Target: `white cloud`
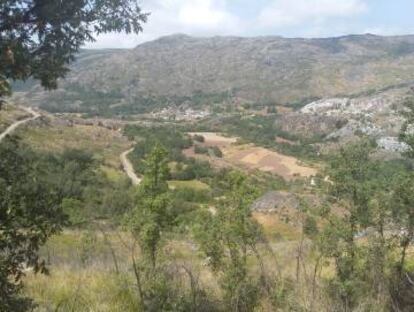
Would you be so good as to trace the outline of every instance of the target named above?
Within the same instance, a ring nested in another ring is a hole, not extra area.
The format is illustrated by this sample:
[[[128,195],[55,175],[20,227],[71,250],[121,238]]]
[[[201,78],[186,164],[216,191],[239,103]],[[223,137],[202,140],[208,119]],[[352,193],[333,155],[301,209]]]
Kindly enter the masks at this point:
[[[88,47],[98,48],[107,47],[117,47],[122,48],[135,46],[139,43],[157,38],[166,35],[174,33],[185,33],[191,35],[227,35],[240,33],[244,27],[239,17],[231,13],[227,8],[227,0],[154,0],[144,2],[142,6],[144,11],[151,12],[148,23],[144,25],[144,33],[138,35],[110,34],[106,34],[99,37],[97,42],[90,45]]]
[[[209,30],[215,30],[223,27],[226,28],[231,28],[235,26],[238,22],[238,18],[227,12],[223,6],[224,5],[216,2],[218,1],[207,0],[205,1],[199,0],[188,1],[179,9],[178,20],[183,26],[187,26]]]
[[[361,0],[286,0],[274,0],[270,5],[262,9],[258,17],[258,25],[261,27],[287,27],[300,25],[309,22],[319,24],[329,18],[342,17],[351,17],[361,13],[367,10],[367,5]]]
[[[148,23],[144,25],[144,32],[138,35],[112,34],[99,35],[97,42],[86,46],[90,48],[131,48],[143,42],[155,39],[159,37],[175,33],[183,33],[196,36],[232,35],[263,35],[276,34],[300,36],[328,36],[356,32],[359,26],[349,22],[346,18],[351,18],[367,11],[368,7],[364,0],[262,0],[267,2],[256,3],[249,0],[237,0],[238,6],[236,6],[236,0],[142,0],[142,9],[151,13]]]

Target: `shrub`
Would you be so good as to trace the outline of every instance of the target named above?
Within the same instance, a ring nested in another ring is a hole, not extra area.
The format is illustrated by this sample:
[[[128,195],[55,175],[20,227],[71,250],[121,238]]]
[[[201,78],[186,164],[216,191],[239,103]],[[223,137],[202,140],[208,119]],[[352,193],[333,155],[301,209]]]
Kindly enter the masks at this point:
[[[197,154],[208,154],[209,151],[208,148],[198,145],[195,145],[194,148],[194,152]]]
[[[206,141],[205,140],[204,136],[200,135],[197,135],[197,134],[193,136],[193,139],[198,142],[202,143]]]

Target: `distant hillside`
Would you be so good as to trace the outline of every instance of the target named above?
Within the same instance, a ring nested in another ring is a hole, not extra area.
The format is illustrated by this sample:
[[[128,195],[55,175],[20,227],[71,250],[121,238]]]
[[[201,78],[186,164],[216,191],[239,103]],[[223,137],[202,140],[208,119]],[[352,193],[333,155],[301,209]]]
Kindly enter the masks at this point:
[[[96,98],[96,103],[92,101],[89,105],[99,105],[100,99],[105,98],[103,105],[107,107],[114,105],[147,106],[166,105],[171,101],[191,101],[194,95],[204,98],[207,103],[213,95],[216,102],[232,96],[252,102],[290,104],[311,99],[363,93],[396,85],[401,85],[414,82],[414,36],[381,37],[367,34],[321,39],[290,39],[278,37],[261,37],[251,38],[229,37],[196,38],[185,35],[173,35],[142,44],[131,50],[85,51],[73,66],[72,71],[65,81],[61,82],[61,90],[46,96],[41,92],[32,94],[32,97],[58,104],[59,100],[66,99],[68,104],[76,102],[75,110],[84,105],[83,101],[87,98]]]

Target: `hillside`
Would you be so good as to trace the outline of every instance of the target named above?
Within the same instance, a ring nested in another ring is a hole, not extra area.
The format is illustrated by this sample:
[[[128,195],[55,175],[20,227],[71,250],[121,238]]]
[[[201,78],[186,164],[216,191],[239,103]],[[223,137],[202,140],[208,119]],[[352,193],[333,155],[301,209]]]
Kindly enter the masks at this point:
[[[412,311],[413,278],[412,217],[412,160],[403,153],[410,146],[398,140],[404,119],[401,113],[414,111],[414,91],[409,80],[390,79],[390,84],[383,84],[385,77],[371,73],[369,82],[375,85],[375,91],[368,82],[343,95],[337,90],[330,91],[301,102],[301,96],[314,97],[305,92],[321,92],[314,88],[306,88],[284,103],[253,98],[262,88],[253,79],[280,86],[280,80],[252,78],[247,75],[248,65],[241,66],[235,84],[245,80],[243,87],[229,94],[216,89],[190,89],[197,83],[189,81],[188,95],[180,88],[168,90],[165,86],[187,70],[175,68],[183,61],[171,59],[169,74],[161,74],[168,68],[155,59],[154,73],[139,60],[121,65],[132,55],[158,45],[165,41],[231,40],[226,38],[192,39],[188,37],[170,37],[143,45],[132,51],[82,51],[67,80],[61,82],[60,89],[48,95],[32,84],[29,92],[17,92],[14,104],[20,104],[17,97],[54,113],[35,108],[41,117],[18,128],[13,139],[6,138],[0,145],[0,173],[0,185],[11,185],[18,190],[12,204],[25,200],[27,190],[34,190],[36,199],[59,194],[58,206],[66,223],[38,252],[52,270],[50,275],[37,275],[28,268],[23,279],[22,295],[32,298],[37,305],[35,311],[139,311],[162,303],[166,308],[154,307],[154,311],[357,311],[387,311],[387,304],[396,298],[403,311]],[[9,103],[0,113],[0,130],[23,117],[20,108]],[[326,59],[322,57],[307,83],[326,74],[337,52],[331,51]],[[181,103],[185,112],[191,110],[198,118],[164,118],[163,111],[178,112],[174,105]],[[409,70],[411,54],[406,46],[399,58],[398,76]],[[135,67],[146,67],[153,80],[128,81],[131,72],[145,74],[144,69],[131,70]],[[144,183],[133,185],[124,172],[126,168],[142,177]],[[365,66],[395,66],[383,60],[393,58],[384,54]],[[227,74],[225,61],[221,61],[220,75],[205,86],[224,81]],[[341,309],[343,302],[337,293],[343,293],[354,301],[352,308]],[[150,93],[140,90],[140,81],[150,90],[157,74],[161,86]],[[15,175],[17,160],[21,159],[31,172]],[[353,270],[351,275],[341,275],[341,264],[349,260]],[[250,307],[233,309],[228,298],[235,298]],[[4,177],[14,175],[23,180],[23,188],[17,188],[18,180],[7,181]],[[290,65],[298,76],[305,70],[292,60]],[[148,181],[158,181],[158,187],[148,192]],[[228,284],[241,288],[234,294],[229,292]],[[366,135],[375,139],[378,146],[367,140],[359,140]],[[158,113],[130,116],[137,113],[150,112],[155,109]],[[309,45],[316,49],[314,40],[303,40]],[[0,187],[7,196],[13,188]],[[378,278],[379,292],[371,285]],[[344,291],[346,284],[352,285],[350,293]],[[351,63],[343,56],[342,67]],[[410,38],[379,38],[394,41]],[[240,104],[228,110],[225,104]],[[380,49],[364,48],[372,54]],[[190,53],[193,49],[186,47],[182,53]],[[338,83],[326,77],[325,83]],[[349,43],[353,37],[339,39]],[[343,146],[341,153],[331,154]],[[5,215],[19,210],[9,209]],[[275,86],[273,92],[283,92]],[[160,56],[155,53],[147,60]],[[390,71],[387,77],[398,74]],[[356,58],[356,47],[351,54]]]
[[[59,90],[50,94],[46,94],[38,88],[30,95],[30,99],[36,98],[50,108],[62,111],[64,106],[73,111],[84,111],[86,106],[93,111],[98,106],[104,107],[121,106],[128,112],[138,113],[173,104],[191,103],[195,104],[217,102],[227,102],[231,98],[241,102],[290,104],[308,102],[312,99],[363,93],[388,87],[406,85],[414,80],[414,36],[381,37],[367,34],[321,39],[291,39],[279,37],[260,37],[252,38],[230,37],[197,38],[184,35],[173,35],[142,44],[131,50],[84,51],[74,65],[66,80],[62,81]]]

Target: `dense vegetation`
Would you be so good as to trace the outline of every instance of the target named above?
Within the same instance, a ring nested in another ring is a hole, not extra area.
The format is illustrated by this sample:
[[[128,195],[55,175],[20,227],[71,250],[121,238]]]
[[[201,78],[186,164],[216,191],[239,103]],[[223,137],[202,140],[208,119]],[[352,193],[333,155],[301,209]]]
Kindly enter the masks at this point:
[[[274,115],[263,116],[257,115],[250,116],[234,115],[234,116],[221,119],[218,122],[214,121],[212,122],[208,121],[204,124],[202,123],[198,126],[200,130],[206,130],[211,131],[224,132],[240,138],[246,142],[252,143],[269,148],[273,148],[285,154],[295,156],[301,158],[316,158],[317,154],[317,150],[312,144],[322,141],[321,137],[304,138],[284,131],[276,124]],[[278,137],[287,140],[287,142],[279,142],[275,139]]]
[[[213,175],[213,171],[209,163],[205,161],[200,161],[193,158],[187,158],[181,151],[193,145],[192,139],[179,128],[174,126],[153,126],[149,127],[141,126],[127,126],[124,133],[131,139],[135,140],[136,144],[133,152],[131,158],[137,172],[143,172],[145,165],[144,159],[152,150],[156,144],[161,144],[167,149],[169,161],[173,167],[169,178],[175,180],[190,180],[210,177]]]
[[[258,195],[252,182],[238,173],[226,174],[220,185],[225,189],[225,196],[216,202],[217,215],[206,211],[199,211],[199,222],[194,223],[192,229],[195,241],[208,260],[208,264],[216,276],[221,295],[218,306],[203,294],[210,292],[192,285],[188,291],[193,296],[191,301],[185,293],[179,295],[175,286],[177,275],[170,276],[166,264],[157,264],[156,255],[163,252],[158,245],[172,217],[165,182],[168,176],[168,160],[164,150],[157,148],[148,156],[146,181],[161,183],[150,187],[153,191],[148,194],[150,203],[138,206],[136,211],[147,217],[134,216],[131,220],[145,220],[150,214],[144,212],[146,208],[160,215],[150,220],[159,220],[151,227],[148,222],[141,223],[140,231],[151,231],[137,239],[145,250],[149,251],[148,259],[143,255],[142,261],[149,261],[150,266],[139,266],[146,281],[139,293],[142,306],[156,304],[160,310],[169,310],[171,306],[185,310],[196,310],[203,305],[208,305],[208,311],[253,311],[265,297],[275,309],[290,310],[294,307],[301,307],[312,311],[322,309],[329,311],[386,311],[390,310],[409,311],[412,307],[412,286],[410,282],[414,276],[407,252],[413,237],[412,208],[412,168],[408,160],[405,165],[378,161],[371,158],[374,147],[369,141],[363,141],[343,149],[329,161],[327,172],[331,180],[321,186],[330,199],[329,205],[312,212],[307,209],[305,205],[301,206],[303,235],[312,241],[313,278],[302,270],[304,251],[299,249],[296,286],[288,288],[290,280],[282,275],[273,276],[265,270],[258,273],[247,263],[257,260],[260,264],[262,256],[259,246],[266,242],[260,226],[252,219],[250,205]],[[312,293],[323,293],[322,302],[316,302],[314,296],[302,304],[296,296],[301,293],[301,277],[314,279],[309,286]],[[319,275],[322,269],[334,268],[333,275]],[[155,292],[151,290],[161,283],[163,292]],[[339,204],[341,213],[330,208]],[[145,192],[147,187],[145,182],[141,189]],[[162,302],[167,306],[158,306]]]
[[[113,88],[108,91],[100,91],[86,87],[77,83],[71,83],[66,85],[64,90],[60,90],[50,93],[47,98],[39,104],[41,108],[53,113],[80,113],[87,117],[92,117],[96,116],[125,118],[132,115],[149,113],[170,107],[182,107],[203,108],[209,105],[213,105],[217,104],[221,107],[228,98],[227,93],[219,94],[209,94],[201,92],[196,92],[191,96],[167,96],[135,95],[130,97],[124,93],[118,88]],[[29,88],[32,84],[27,85]]]
[[[131,205],[127,189],[127,184],[120,186],[114,185],[96,171],[98,164],[89,153],[78,150],[66,150],[61,155],[38,153],[23,145],[16,138],[10,138],[0,144],[0,196],[2,200],[0,206],[1,221],[0,256],[1,269],[0,292],[0,306],[2,310],[13,311],[19,311],[30,305],[30,301],[14,297],[15,292],[19,290],[23,268],[33,266],[35,271],[46,272],[45,263],[39,260],[37,253],[38,248],[45,243],[48,237],[60,231],[63,225],[72,225],[81,224],[89,220],[108,215],[122,215]],[[10,278],[14,278],[15,282],[11,282]]]

